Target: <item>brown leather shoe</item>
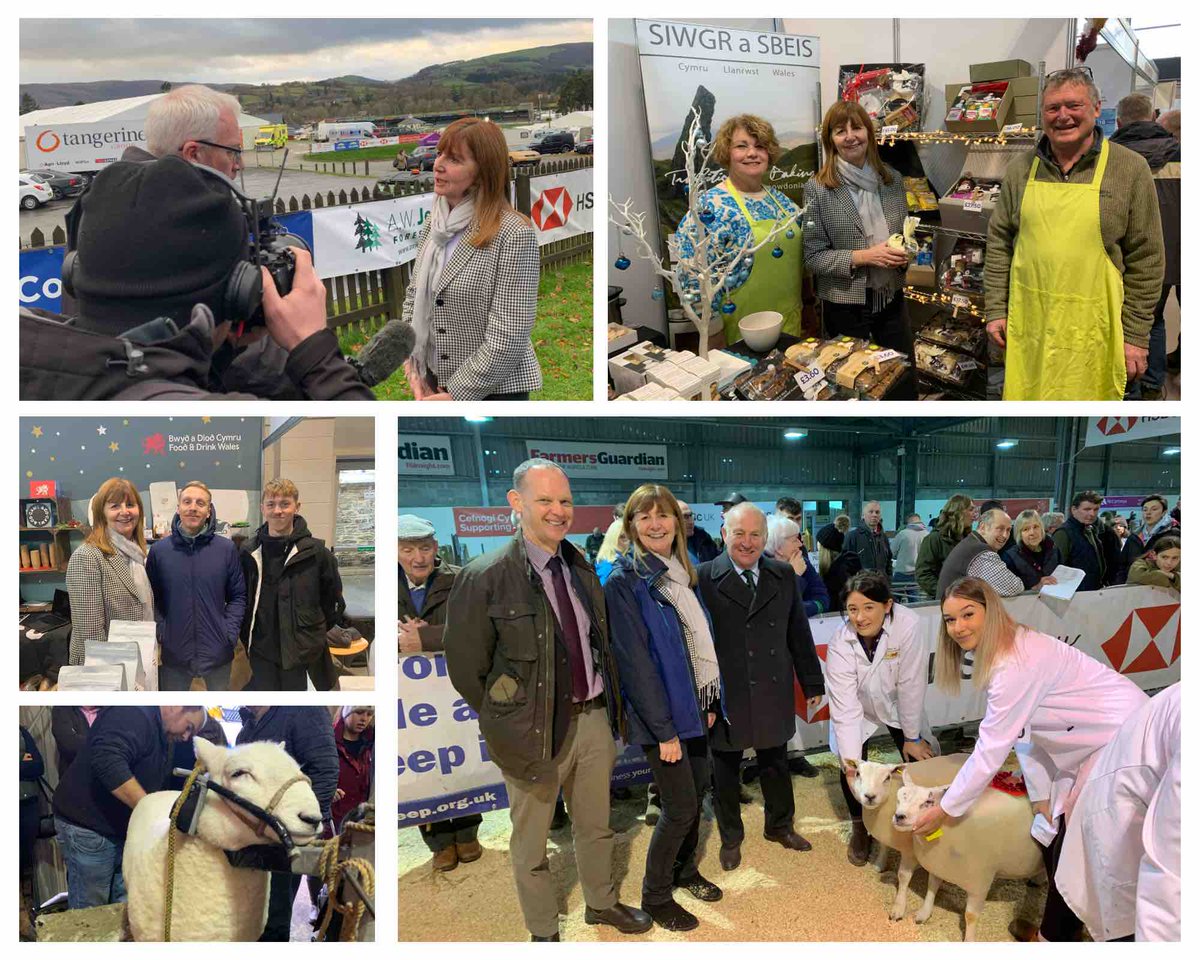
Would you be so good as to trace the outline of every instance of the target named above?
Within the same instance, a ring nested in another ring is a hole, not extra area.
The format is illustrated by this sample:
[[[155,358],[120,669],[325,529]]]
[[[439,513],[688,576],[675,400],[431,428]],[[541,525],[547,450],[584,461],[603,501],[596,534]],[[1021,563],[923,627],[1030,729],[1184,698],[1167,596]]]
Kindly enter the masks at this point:
[[[799,851],[810,851],[812,847],[811,843],[793,830],[789,828],[787,831],[776,834],[770,834],[764,833],[764,839],[777,843],[789,849]]]
[[[741,861],[740,844],[728,846],[722,845],[719,851],[719,862],[723,870],[727,871],[731,871],[735,869],[739,866]]]
[[[483,853],[483,847],[475,840],[464,843],[456,843],[455,846],[458,861],[462,863],[469,863],[480,859]]]
[[[457,854],[455,845],[453,844],[434,854],[432,863],[435,870],[442,872],[449,872],[457,867],[459,859]]]
[[[852,831],[847,852],[849,862],[856,867],[865,865],[869,856],[870,837],[862,820],[852,820]]]
[[[652,917],[644,911],[618,902],[606,910],[596,910],[590,907],[585,908],[584,922],[590,925],[604,924],[614,926],[620,933],[631,934],[640,934],[650,929],[654,921]]]

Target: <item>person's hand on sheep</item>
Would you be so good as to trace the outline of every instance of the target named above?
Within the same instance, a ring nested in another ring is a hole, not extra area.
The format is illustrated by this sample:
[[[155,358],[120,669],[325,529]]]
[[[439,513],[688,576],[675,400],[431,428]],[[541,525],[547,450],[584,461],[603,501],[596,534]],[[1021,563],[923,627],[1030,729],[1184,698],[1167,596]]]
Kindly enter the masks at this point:
[[[914,742],[910,742],[906,741],[903,745],[902,754],[902,759],[915,762],[925,760],[930,758],[934,755],[931,747],[922,738]]]
[[[926,837],[940,828],[949,817],[939,802],[929,809],[921,813],[913,823],[912,831],[915,836]]]

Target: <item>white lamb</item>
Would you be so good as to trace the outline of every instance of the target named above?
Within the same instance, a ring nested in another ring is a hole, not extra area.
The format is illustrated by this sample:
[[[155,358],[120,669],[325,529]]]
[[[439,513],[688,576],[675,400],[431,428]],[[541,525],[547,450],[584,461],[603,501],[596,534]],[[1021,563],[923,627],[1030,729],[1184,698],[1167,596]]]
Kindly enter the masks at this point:
[[[266,871],[230,866],[224,851],[280,841],[272,829],[258,835],[259,820],[210,791],[199,820],[197,836],[177,835],[171,941],[256,941],[265,927],[269,877]],[[133,810],[124,849],[123,872],[128,894],[128,922],[135,941],[163,939],[170,812],[180,792],[163,790],[146,796]],[[265,810],[280,787],[300,774],[299,766],[279,744],[262,742],[226,749],[196,738],[196,753],[211,775],[210,779]],[[315,837],[321,822],[319,804],[308,782],[303,779],[289,786],[272,811],[299,845]]]
[[[907,894],[917,860],[913,852],[912,832],[894,828],[892,820],[896,804],[896,797],[900,784],[898,774],[911,775],[915,782],[932,786],[943,784],[952,779],[968,758],[969,754],[953,754],[908,764],[883,764],[870,761],[846,760],[848,781],[851,791],[863,807],[863,822],[868,832],[877,842],[875,869],[883,870],[888,848],[896,850],[900,856],[897,878],[897,893],[888,917],[895,921],[902,920],[907,908]],[[918,913],[917,921],[922,922],[929,917],[927,911],[923,917]]]
[[[927,897],[916,919],[922,921],[929,918],[937,891],[944,880],[954,884],[966,891],[964,941],[974,941],[977,922],[994,878],[1030,879],[1044,872],[1041,850],[1030,831],[1034,815],[1029,799],[989,787],[961,818],[949,820],[943,825],[941,835],[931,841],[919,836],[914,837],[912,849],[918,863],[929,872]],[[906,770],[897,796],[893,824],[897,830],[911,832],[913,823],[923,809],[928,809],[939,801],[950,785],[929,788],[914,784]]]

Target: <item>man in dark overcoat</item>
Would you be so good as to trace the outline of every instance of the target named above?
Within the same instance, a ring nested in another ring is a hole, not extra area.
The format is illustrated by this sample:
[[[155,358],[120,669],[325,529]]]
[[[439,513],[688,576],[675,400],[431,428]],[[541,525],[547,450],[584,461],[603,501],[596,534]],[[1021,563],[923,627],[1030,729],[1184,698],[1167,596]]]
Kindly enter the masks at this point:
[[[825,690],[823,676],[792,567],[762,555],[766,540],[766,516],[750,502],[733,505],[724,518],[725,553],[699,567],[698,589],[712,620],[715,646],[724,689],[724,714],[712,725],[710,740],[714,768],[715,808],[721,838],[720,863],[726,871],[738,867],[744,831],[739,804],[739,766],[744,751],[753,747],[758,757],[765,808],[764,838],[796,851],[811,850],[811,844],[792,829],[795,810],[786,746],[795,731],[794,679],[799,682],[812,714]]]

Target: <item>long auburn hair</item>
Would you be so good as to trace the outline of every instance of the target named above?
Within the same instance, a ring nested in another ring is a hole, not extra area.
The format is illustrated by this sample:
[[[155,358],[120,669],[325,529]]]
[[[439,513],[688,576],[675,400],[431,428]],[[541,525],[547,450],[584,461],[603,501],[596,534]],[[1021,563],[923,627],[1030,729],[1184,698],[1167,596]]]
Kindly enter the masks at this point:
[[[91,528],[85,539],[85,543],[93,546],[109,557],[117,552],[109,537],[108,525],[104,507],[108,504],[115,504],[127,502],[136,503],[139,515],[134,538],[143,555],[148,551],[144,533],[145,511],[140,495],[134,485],[127,478],[113,477],[104,482],[90,501],[89,508],[91,519]]]
[[[675,531],[672,553],[688,573],[689,585],[694,588],[698,581],[698,574],[687,553],[686,528],[678,501],[666,486],[648,483],[638,487],[626,501],[622,520],[623,530],[628,540],[636,562],[643,563],[648,552],[639,542],[633,522],[634,516],[656,505],[662,513],[673,516],[675,520]]]
[[[820,169],[813,180],[829,189],[836,189],[843,184],[837,172],[837,153],[833,140],[833,132],[851,119],[867,130],[867,162],[874,168],[883,184],[891,184],[892,177],[882,160],[878,148],[874,123],[865,109],[859,103],[839,100],[830,106],[822,121],[820,135],[824,160]]]
[[[1008,614],[998,593],[983,580],[975,577],[963,577],[954,581],[947,590],[942,601],[943,608],[946,600],[953,598],[971,601],[983,607],[985,611],[983,633],[973,653],[972,685],[978,690],[985,689],[998,660],[1005,658],[1014,651],[1018,624]],[[948,693],[957,694],[959,690],[964,652],[949,635],[944,618],[940,621],[938,646],[935,655],[935,678],[937,686]]]
[[[470,190],[475,205],[474,224],[475,230],[470,242],[475,248],[482,248],[491,242],[499,230],[504,215],[508,210],[517,213],[509,201],[509,174],[510,166],[508,148],[502,131],[495,123],[474,117],[458,119],[450,124],[442,134],[437,145],[438,155],[447,154],[461,160],[466,153],[477,165],[477,177]]]

